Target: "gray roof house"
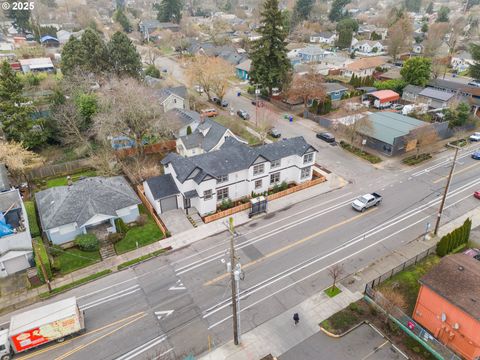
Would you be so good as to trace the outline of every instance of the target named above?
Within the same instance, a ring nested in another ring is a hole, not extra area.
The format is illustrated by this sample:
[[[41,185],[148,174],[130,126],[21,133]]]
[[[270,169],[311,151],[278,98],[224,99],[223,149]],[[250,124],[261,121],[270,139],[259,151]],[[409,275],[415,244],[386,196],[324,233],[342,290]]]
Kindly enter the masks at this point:
[[[178,86],[172,87],[159,89],[154,92],[158,98],[160,103],[163,107],[164,112],[167,112],[172,109],[189,109],[188,93],[185,86]]]
[[[424,88],[417,86],[408,84],[403,90],[402,97],[402,99],[411,102],[416,102],[418,95]]]
[[[35,198],[42,228],[48,239],[54,244],[63,244],[74,240],[76,236],[87,233],[90,228],[104,229],[105,233],[116,232],[114,220],[120,218],[126,223],[135,221],[139,215],[138,206],[141,202],[138,196],[122,176],[108,178],[102,177],[93,177],[80,180],[68,186],[53,187],[36,193]]]
[[[33,259],[32,242],[28,220],[23,202],[20,193],[17,189],[0,192],[0,277],[5,277],[12,274],[26,269],[30,267],[34,264]]]
[[[432,88],[425,88],[418,94],[417,101],[421,103],[426,103],[430,108],[435,109],[439,109],[448,107],[456,97],[454,93],[450,93]]]
[[[233,137],[227,137],[222,146],[218,150],[188,157],[183,157],[175,153],[168,154],[162,161],[164,168],[165,175],[149,179],[144,182],[145,195],[158,214],[174,209],[181,208],[187,209],[193,207],[202,215],[216,211],[217,204],[227,199],[236,200],[250,195],[252,191],[258,193],[263,193],[273,186],[282,182],[293,183],[299,183],[310,180],[312,176],[312,166],[315,162],[315,155],[317,150],[307,143],[303,137],[290,138],[273,143],[255,147],[251,147],[237,140]]]
[[[231,130],[208,118],[204,119],[195,120],[182,128],[176,141],[176,151],[182,156],[187,157],[218,150],[222,145],[227,137],[232,137],[241,142],[246,143],[246,142],[235,135]],[[191,133],[187,135],[187,130],[190,126]]]

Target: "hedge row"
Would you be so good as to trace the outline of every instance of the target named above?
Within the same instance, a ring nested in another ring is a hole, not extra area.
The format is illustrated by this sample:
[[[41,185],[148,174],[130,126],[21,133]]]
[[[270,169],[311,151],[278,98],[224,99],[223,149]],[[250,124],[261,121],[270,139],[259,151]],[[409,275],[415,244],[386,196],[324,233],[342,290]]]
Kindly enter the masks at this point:
[[[462,226],[443,236],[437,245],[436,252],[438,256],[442,257],[446,255],[459,247],[464,244],[467,244],[469,239],[472,222],[471,219],[467,218]]]

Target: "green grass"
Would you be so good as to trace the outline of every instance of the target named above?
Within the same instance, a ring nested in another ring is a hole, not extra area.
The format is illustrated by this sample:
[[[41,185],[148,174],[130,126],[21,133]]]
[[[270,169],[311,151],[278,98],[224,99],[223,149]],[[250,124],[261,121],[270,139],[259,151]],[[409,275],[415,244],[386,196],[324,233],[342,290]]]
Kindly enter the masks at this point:
[[[36,214],[35,205],[33,201],[29,200],[30,201],[24,201],[24,204],[26,209],[29,225],[31,236],[34,237],[40,236],[40,229],[37,220]]]
[[[42,299],[48,298],[53,296],[56,294],[66,291],[70,289],[81,285],[96,279],[107,275],[113,272],[109,269],[96,273],[75,281],[69,284],[65,285],[55,288],[50,292],[45,292],[38,295]]]
[[[52,273],[50,261],[44,243],[40,237],[33,238],[33,243],[35,255],[35,260],[37,271],[38,276],[41,282],[45,282],[44,276],[41,267],[41,263],[43,263],[47,277],[52,278]]]
[[[343,141],[340,141],[340,146],[344,149],[352,153],[357,156],[362,158],[368,161],[373,164],[381,163],[382,159],[381,158],[375,155],[371,154],[356,147]]]
[[[131,260],[118,265],[117,270],[121,270],[128,267],[143,261],[150,259],[159,255],[167,251],[167,249],[161,249],[156,251],[137,258]]]
[[[66,186],[68,181],[67,180],[67,176],[63,176],[61,177],[54,178],[48,179],[46,181],[46,188],[49,188],[59,186]],[[73,182],[77,181],[82,177],[91,177],[96,176],[96,171],[94,170],[87,170],[81,172],[70,175]]]
[[[338,287],[334,286],[336,287],[330,287],[324,291],[326,295],[332,298],[341,293],[341,291]]]
[[[469,143],[467,139],[465,138],[462,139],[460,139],[452,141],[445,145],[445,147],[450,148],[452,147],[449,147],[449,144],[454,145],[459,147],[463,147],[467,145]]]
[[[406,336],[404,343],[406,347],[419,356],[423,359],[428,360],[432,360],[436,359],[430,352],[423,347],[423,345],[418,342],[414,339],[409,336]]]
[[[333,333],[337,334],[341,334],[348,330],[357,324],[364,319],[364,315],[365,313],[363,308],[359,307],[357,303],[351,303],[348,307],[334,314],[329,318],[323,321],[320,325],[326,330]]]
[[[230,129],[234,134],[242,138],[248,142],[248,144],[253,145],[260,143],[260,139],[246,130],[246,125],[242,123],[243,120],[239,118],[235,118],[228,116],[221,115],[214,118],[214,121],[221,124],[225,127]]]
[[[135,249],[136,249],[138,243],[138,248],[152,243],[164,238],[164,235],[148,212],[143,205],[139,205],[140,213],[148,214],[148,219],[145,225],[141,226],[136,225],[128,229],[123,239],[119,241],[115,244],[115,249],[118,255]]]
[[[431,154],[427,153],[422,153],[424,154],[414,155],[410,156],[403,159],[402,161],[403,163],[411,166],[414,165],[418,164],[424,161],[428,160],[432,158]]]
[[[64,275],[73,271],[83,268],[101,260],[100,253],[96,251],[91,252],[83,251],[77,248],[71,248],[67,249],[59,255],[54,258],[55,268],[57,268],[60,274]]]
[[[420,285],[418,280],[440,261],[439,257],[435,255],[431,255],[426,258],[415,265],[409,267],[395,275],[390,279],[380,285],[380,290],[393,287],[403,295],[408,305],[407,313],[411,314],[414,309]]]

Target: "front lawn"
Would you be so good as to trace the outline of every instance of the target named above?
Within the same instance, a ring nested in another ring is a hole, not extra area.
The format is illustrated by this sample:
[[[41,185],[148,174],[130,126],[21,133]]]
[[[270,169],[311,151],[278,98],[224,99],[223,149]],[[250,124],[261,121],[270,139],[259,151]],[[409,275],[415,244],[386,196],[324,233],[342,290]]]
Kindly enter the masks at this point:
[[[59,273],[63,275],[71,272],[85,267],[93,264],[101,260],[99,251],[93,251],[91,252],[83,251],[75,247],[61,251],[62,250],[58,250],[54,251],[59,255],[54,256],[54,267]]]
[[[126,230],[124,238],[119,241],[115,244],[115,249],[118,255],[135,249],[138,247],[141,247],[155,242],[163,238],[164,236],[163,232],[159,228],[152,217],[148,212],[142,204],[139,207],[141,214],[145,214],[148,216],[145,225],[134,225],[130,227]]]

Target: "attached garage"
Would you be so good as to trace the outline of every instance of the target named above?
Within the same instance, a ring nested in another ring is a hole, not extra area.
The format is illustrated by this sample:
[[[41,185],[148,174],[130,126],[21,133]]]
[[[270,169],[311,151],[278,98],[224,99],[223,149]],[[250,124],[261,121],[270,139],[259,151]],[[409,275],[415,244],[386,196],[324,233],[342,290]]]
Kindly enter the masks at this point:
[[[181,193],[178,189],[173,178],[170,174],[168,174],[151,178],[145,181],[143,185],[145,194],[146,197],[155,209],[158,215],[173,210],[180,208],[183,208],[183,204],[179,204],[178,198]]]
[[[160,207],[161,213],[163,213],[170,210],[174,210],[178,208],[177,200],[177,196],[175,195],[176,196],[171,196],[160,200]]]

